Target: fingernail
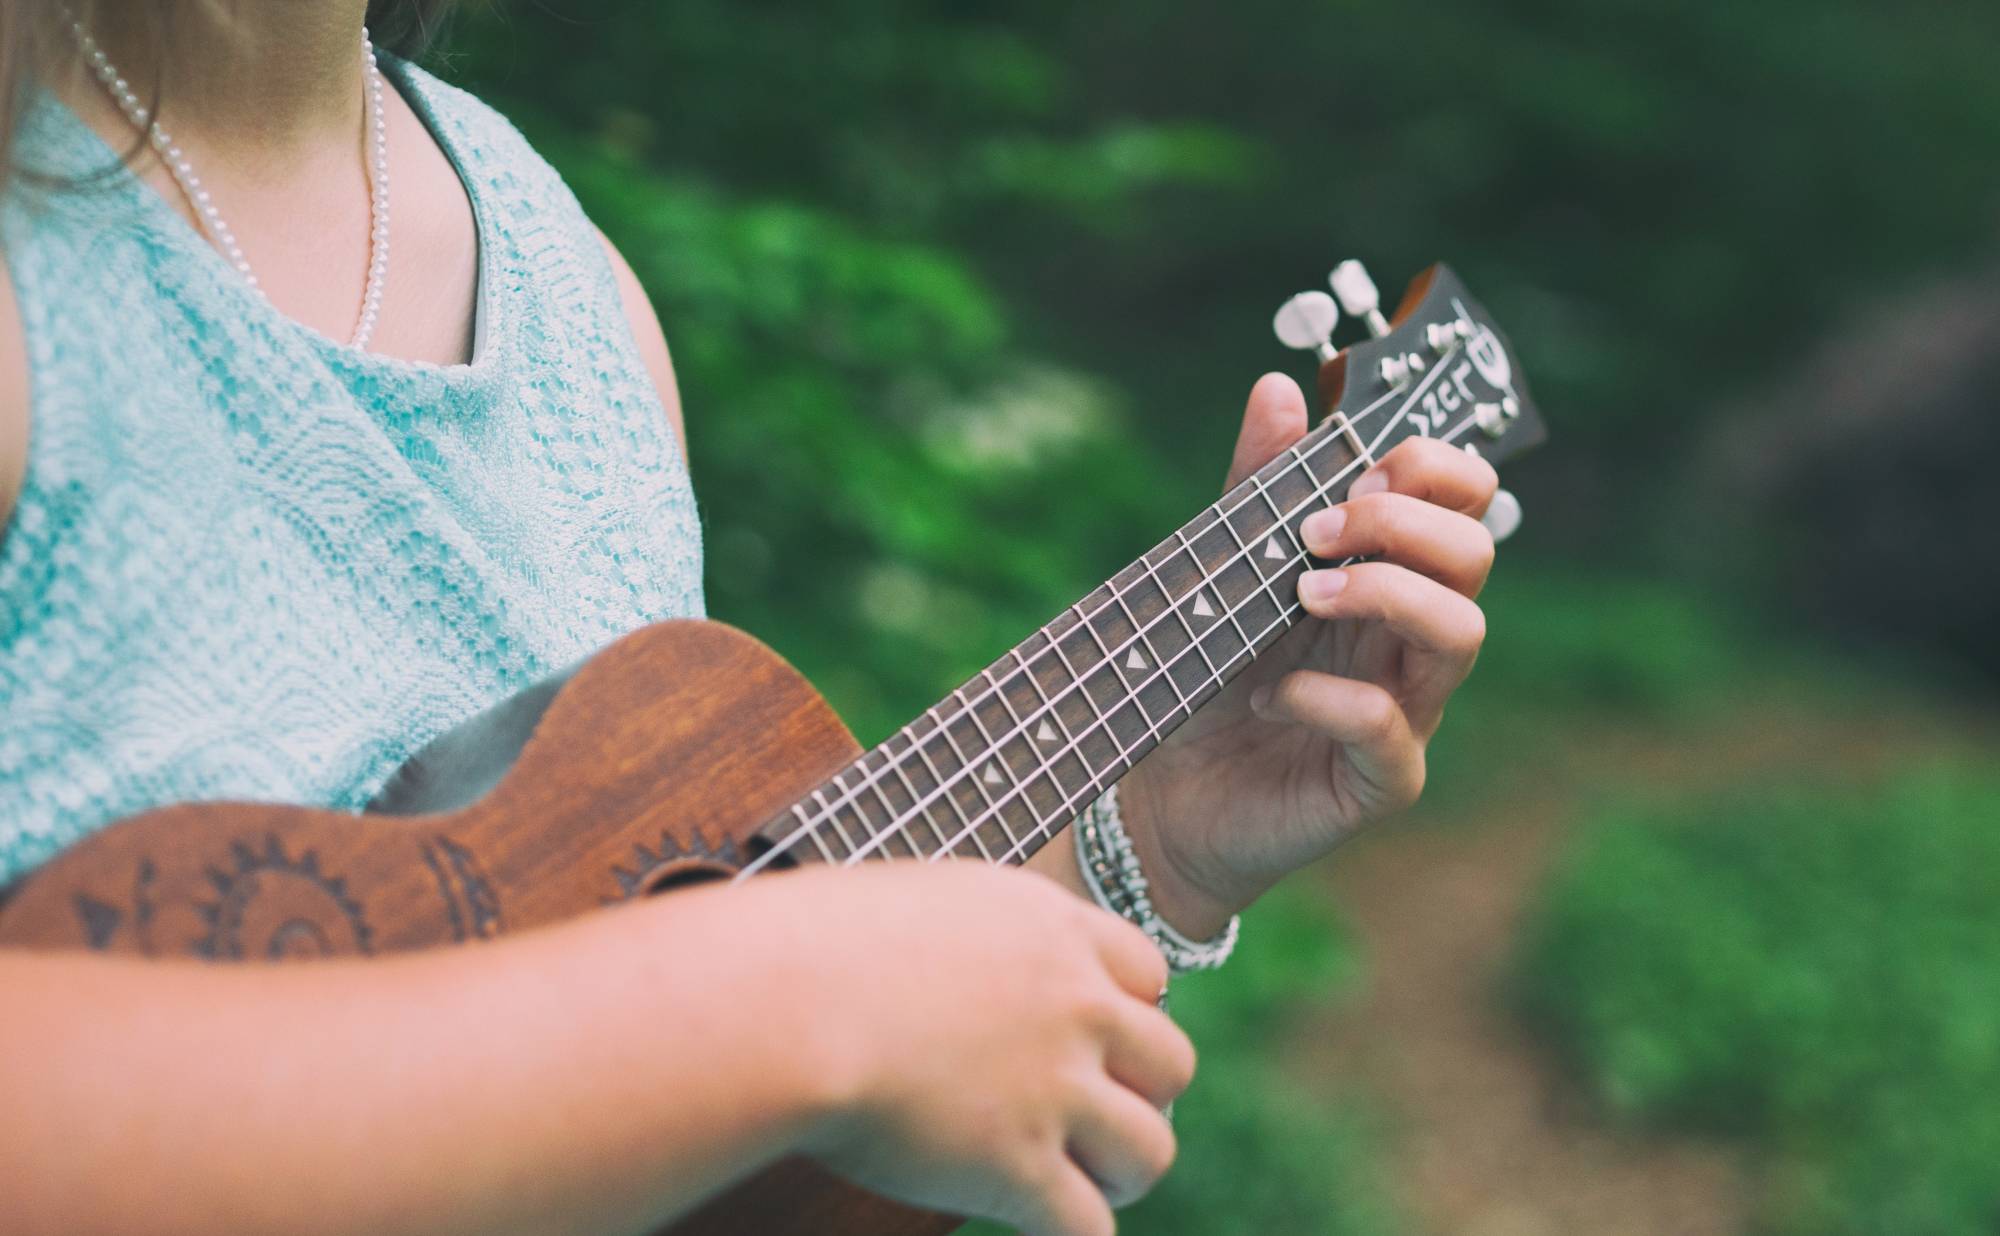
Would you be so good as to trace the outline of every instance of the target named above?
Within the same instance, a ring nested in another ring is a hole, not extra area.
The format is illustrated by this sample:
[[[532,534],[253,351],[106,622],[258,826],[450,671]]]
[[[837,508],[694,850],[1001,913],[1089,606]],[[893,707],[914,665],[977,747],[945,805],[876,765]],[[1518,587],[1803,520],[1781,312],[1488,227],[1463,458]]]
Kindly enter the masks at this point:
[[[1249,703],[1251,710],[1258,715],[1264,715],[1267,711],[1273,690],[1269,684],[1257,687],[1252,693]]]
[[[1301,600],[1308,604],[1328,601],[1338,594],[1348,582],[1345,570],[1328,569],[1308,572],[1301,576],[1298,587]]]
[[[1366,472],[1353,482],[1348,491],[1348,497],[1355,498],[1386,491],[1389,485],[1389,480],[1385,468],[1375,467]]]
[[[1329,547],[1338,541],[1348,517],[1347,511],[1341,506],[1311,513],[1301,524],[1301,534],[1308,547],[1316,552]]]

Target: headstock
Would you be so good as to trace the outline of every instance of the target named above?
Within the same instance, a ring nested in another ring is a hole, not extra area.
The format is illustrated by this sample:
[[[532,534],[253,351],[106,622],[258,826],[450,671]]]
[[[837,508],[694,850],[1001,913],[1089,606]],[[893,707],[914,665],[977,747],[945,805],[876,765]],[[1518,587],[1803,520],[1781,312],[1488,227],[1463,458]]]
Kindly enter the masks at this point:
[[[1317,385],[1321,406],[1329,417],[1344,417],[1371,456],[1378,457],[1403,438],[1422,434],[1458,443],[1497,463],[1537,444],[1545,437],[1545,428],[1528,393],[1519,363],[1506,337],[1447,265],[1433,265],[1412,281],[1393,315],[1383,316],[1373,281],[1358,262],[1348,261],[1335,268],[1329,280],[1339,305],[1323,292],[1303,292],[1287,301],[1274,320],[1274,330],[1287,346],[1312,351],[1320,360]],[[1332,342],[1342,309],[1366,324],[1369,337],[1338,349]]]

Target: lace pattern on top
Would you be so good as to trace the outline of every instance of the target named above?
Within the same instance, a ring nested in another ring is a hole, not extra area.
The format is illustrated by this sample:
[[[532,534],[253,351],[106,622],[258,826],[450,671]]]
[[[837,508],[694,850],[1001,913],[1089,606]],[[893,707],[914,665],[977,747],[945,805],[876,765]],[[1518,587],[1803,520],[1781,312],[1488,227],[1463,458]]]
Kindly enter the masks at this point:
[[[150,807],[186,800],[249,799],[356,809],[423,741],[645,622],[702,615],[700,528],[685,467],[624,315],[614,274],[596,232],[557,175],[496,112],[420,70],[385,57],[384,67],[459,170],[479,224],[480,337],[471,364],[438,367],[357,352],[283,316],[240,278],[163,198],[121,169],[77,190],[18,180],[0,207],[0,232],[26,331],[33,423],[27,477],[0,551],[0,887],[96,828]],[[17,148],[23,166],[60,175],[101,173],[117,155],[62,104],[43,96],[24,116]]]

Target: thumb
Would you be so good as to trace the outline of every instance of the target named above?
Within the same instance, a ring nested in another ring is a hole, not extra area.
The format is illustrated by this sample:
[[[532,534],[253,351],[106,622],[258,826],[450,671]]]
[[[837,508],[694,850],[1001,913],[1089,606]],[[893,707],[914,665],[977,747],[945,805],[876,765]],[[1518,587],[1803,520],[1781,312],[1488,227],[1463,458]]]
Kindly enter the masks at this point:
[[[1298,384],[1287,375],[1273,372],[1260,378],[1250,393],[1224,489],[1238,483],[1304,435],[1308,426],[1308,411],[1305,398]]]

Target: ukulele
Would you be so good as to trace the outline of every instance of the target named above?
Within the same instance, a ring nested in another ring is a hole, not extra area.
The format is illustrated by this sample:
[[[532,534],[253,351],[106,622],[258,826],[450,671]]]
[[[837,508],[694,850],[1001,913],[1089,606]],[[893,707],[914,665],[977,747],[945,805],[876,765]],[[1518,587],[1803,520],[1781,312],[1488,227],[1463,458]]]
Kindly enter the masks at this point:
[[[1414,280],[1393,316],[1381,315],[1365,271],[1345,262],[1332,286],[1370,336],[1341,350],[1330,342],[1340,309],[1324,292],[1294,296],[1275,319],[1281,340],[1316,352],[1323,421],[1297,443],[879,746],[863,753],[827,703],[779,656],[743,632],[709,621],[667,621],[624,636],[569,674],[521,693],[419,751],[363,815],[267,804],[185,804],[148,812],[94,834],[51,861],[0,900],[0,948],[80,949],[230,962],[373,954],[483,940],[702,881],[735,880],[802,863],[850,864],[872,859],[1023,862],[1303,616],[1294,585],[1310,564],[1298,531],[1308,512],[1343,501],[1350,479],[1406,436],[1431,435],[1497,462],[1542,439],[1542,428],[1507,342],[1450,269],[1435,265]],[[873,1196],[796,1157],[750,1177],[665,1229],[680,1236],[754,1232],[768,1236],[941,1236],[961,1221]]]

